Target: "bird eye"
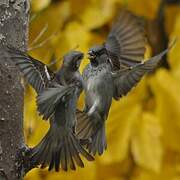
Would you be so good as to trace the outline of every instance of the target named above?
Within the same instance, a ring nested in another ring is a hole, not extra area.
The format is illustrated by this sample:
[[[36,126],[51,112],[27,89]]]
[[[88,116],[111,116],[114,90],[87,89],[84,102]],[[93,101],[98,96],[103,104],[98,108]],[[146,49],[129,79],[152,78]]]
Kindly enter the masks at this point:
[[[95,59],[96,58],[96,54],[95,51],[91,50],[89,50],[88,54],[88,58],[91,59]]]

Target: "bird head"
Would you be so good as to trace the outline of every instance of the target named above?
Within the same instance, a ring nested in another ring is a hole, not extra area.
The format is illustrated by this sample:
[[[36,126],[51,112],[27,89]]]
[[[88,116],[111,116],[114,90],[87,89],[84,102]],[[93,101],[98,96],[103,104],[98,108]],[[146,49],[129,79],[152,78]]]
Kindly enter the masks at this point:
[[[96,66],[105,62],[106,58],[103,58],[101,57],[107,55],[107,51],[104,45],[98,45],[96,46],[95,46],[89,49],[88,54],[88,59],[90,60],[91,64]]]
[[[64,67],[72,70],[73,71],[77,71],[79,68],[82,60],[84,56],[84,54],[82,52],[78,51],[71,51],[65,55],[63,59],[63,65]]]

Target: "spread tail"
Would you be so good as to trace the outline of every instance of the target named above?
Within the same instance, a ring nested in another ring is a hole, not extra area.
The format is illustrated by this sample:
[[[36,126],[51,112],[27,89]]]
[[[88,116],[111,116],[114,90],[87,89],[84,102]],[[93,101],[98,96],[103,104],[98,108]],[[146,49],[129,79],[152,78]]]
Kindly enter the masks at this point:
[[[55,171],[59,171],[60,168],[66,171],[69,169],[76,170],[76,164],[80,167],[84,167],[84,164],[80,157],[80,154],[84,156],[87,160],[91,161],[95,159],[89,154],[89,153],[84,150],[79,141],[71,131],[66,131],[62,129],[62,130],[58,127],[50,127],[49,131],[48,132],[39,144],[33,148],[32,149],[32,160],[34,164],[39,165],[43,168],[47,166],[49,166],[49,171],[53,169],[55,169]]]
[[[99,129],[98,127],[95,133],[96,134],[93,134],[91,138],[91,141],[88,145],[87,143],[87,148],[90,154],[95,155],[97,152],[100,155],[102,155],[105,150],[106,150],[107,146],[105,132],[105,125],[102,125]]]
[[[88,139],[93,135],[96,128],[94,128],[94,124],[93,122],[87,114],[87,113],[84,112],[79,110],[76,110],[76,114],[77,120],[76,128],[75,131],[76,129],[76,134],[79,139],[84,140]]]
[[[87,113],[77,110],[76,112],[77,120],[76,129],[76,133],[77,137],[81,140],[81,144],[86,146],[90,154],[94,155],[97,153],[100,155],[102,155],[104,151],[107,147],[105,132],[105,125],[97,122],[93,121],[93,119],[88,116]]]

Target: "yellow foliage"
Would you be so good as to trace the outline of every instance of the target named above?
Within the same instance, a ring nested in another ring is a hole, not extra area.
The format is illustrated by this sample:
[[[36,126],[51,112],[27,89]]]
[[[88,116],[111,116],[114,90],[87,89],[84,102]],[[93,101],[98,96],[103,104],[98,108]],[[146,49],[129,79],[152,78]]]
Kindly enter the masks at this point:
[[[25,178],[27,180],[55,180],[64,179],[69,180],[73,179],[104,180],[167,180],[180,180],[180,83],[180,6],[167,6],[165,15],[166,19],[166,28],[170,40],[177,36],[177,41],[176,46],[172,49],[168,55],[168,61],[170,65],[170,70],[160,69],[150,75],[145,77],[128,95],[117,102],[113,102],[108,119],[106,123],[106,133],[108,145],[107,150],[102,156],[96,158],[95,162],[89,162],[85,161],[85,169],[78,168],[75,172],[71,171],[67,172],[60,171],[60,173],[50,172],[46,169],[35,169],[29,172]],[[155,18],[161,0],[145,1],[147,0],[68,0],[64,1],[42,0],[32,0],[32,12],[36,13],[30,24],[30,38],[29,45],[35,46],[45,40],[48,40],[42,46],[30,52],[35,57],[48,64],[55,58],[62,60],[62,56],[68,51],[76,48],[86,53],[90,46],[104,41],[114,17],[123,6],[136,14],[151,19]],[[29,146],[33,146],[38,143],[48,129],[48,123],[41,120],[36,110],[35,98],[36,94],[29,86],[25,85],[25,108],[24,112],[26,141]],[[47,26],[45,32],[35,45],[31,44],[45,26]],[[145,55],[145,60],[151,55],[151,47],[147,44],[147,51]],[[56,71],[63,61],[59,61],[56,65],[51,68]],[[88,62],[86,56],[81,66],[81,71]],[[83,107],[83,94],[80,99],[79,106]]]
[[[95,29],[100,27],[106,23],[113,15],[113,8],[114,6],[113,1],[105,0],[103,1],[100,0],[96,1],[90,1],[92,2],[88,4],[85,10],[81,15],[81,17],[80,17],[84,27],[86,27],[88,29]]]
[[[177,40],[176,45],[172,50],[169,55],[169,62],[172,68],[173,74],[178,78],[180,78],[180,60],[179,62],[180,56],[179,50],[180,48],[180,12],[179,12],[176,17],[175,20],[176,18],[176,23],[174,24],[174,28],[172,32],[171,39],[176,38]]]
[[[152,114],[147,112],[140,115],[138,120],[136,120],[136,126],[134,127],[134,131],[132,137],[132,145],[131,149],[134,156],[135,162],[140,166],[144,168],[152,170],[156,172],[160,171],[162,161],[163,149],[161,141],[161,128],[157,118]]]
[[[160,0],[149,1],[141,0],[127,0],[126,4],[127,8],[131,10],[133,12],[138,15],[147,17],[151,19],[155,18],[156,12],[157,12],[160,1]]]
[[[39,1],[35,0],[33,0],[31,1],[32,9],[35,11],[39,11],[47,7],[51,2],[51,0],[37,0]]]
[[[107,138],[108,146],[107,150],[102,157],[99,158],[102,162],[107,164],[120,162],[126,159],[128,155],[129,150],[129,146],[135,122],[138,118],[141,112],[140,107],[137,103],[137,105],[133,105],[129,104],[132,102],[128,102],[126,105],[122,106],[121,104],[119,105],[113,106],[113,108],[110,114],[110,118],[108,119],[107,126],[108,131],[107,134]],[[117,113],[117,112],[119,108],[119,113]]]
[[[164,70],[160,70],[156,75],[155,77],[151,79],[151,84],[152,90],[156,97],[156,116],[160,119],[163,129],[163,138],[164,144],[170,148],[170,149],[180,151],[180,146],[179,142],[180,134],[179,132],[180,128],[180,113],[179,109],[180,105],[180,93],[179,95],[180,89],[180,85],[176,79],[168,72]]]

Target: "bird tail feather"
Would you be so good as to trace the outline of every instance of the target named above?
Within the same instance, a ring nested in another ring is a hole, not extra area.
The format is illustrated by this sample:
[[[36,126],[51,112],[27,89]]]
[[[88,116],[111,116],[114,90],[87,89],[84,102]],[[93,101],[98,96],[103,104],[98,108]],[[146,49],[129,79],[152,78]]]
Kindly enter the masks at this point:
[[[78,110],[76,110],[77,123],[76,126],[76,134],[79,139],[84,140],[85,140],[91,137],[94,133],[95,127],[94,129],[94,124],[93,122],[87,114],[88,113]]]
[[[85,150],[83,148],[80,144],[79,140],[76,138],[72,131],[68,131],[68,129],[66,132],[60,130],[60,128],[51,128],[51,126],[49,130],[47,133],[40,143],[32,149],[32,158],[33,164],[37,165],[41,165],[41,168],[45,168],[43,167],[49,166],[49,171],[53,169],[55,169],[55,171],[59,171],[60,167],[66,172],[69,168],[73,170],[76,170],[76,164],[80,167],[84,167],[84,163],[81,159],[80,154],[90,161],[94,160],[94,158]],[[61,132],[64,132],[62,135]]]
[[[99,129],[98,127],[95,133],[91,138],[91,141],[88,145],[87,143],[87,148],[90,154],[95,155],[97,152],[100,155],[104,154],[103,153],[107,148],[106,138],[105,133],[105,125],[103,124]]]

